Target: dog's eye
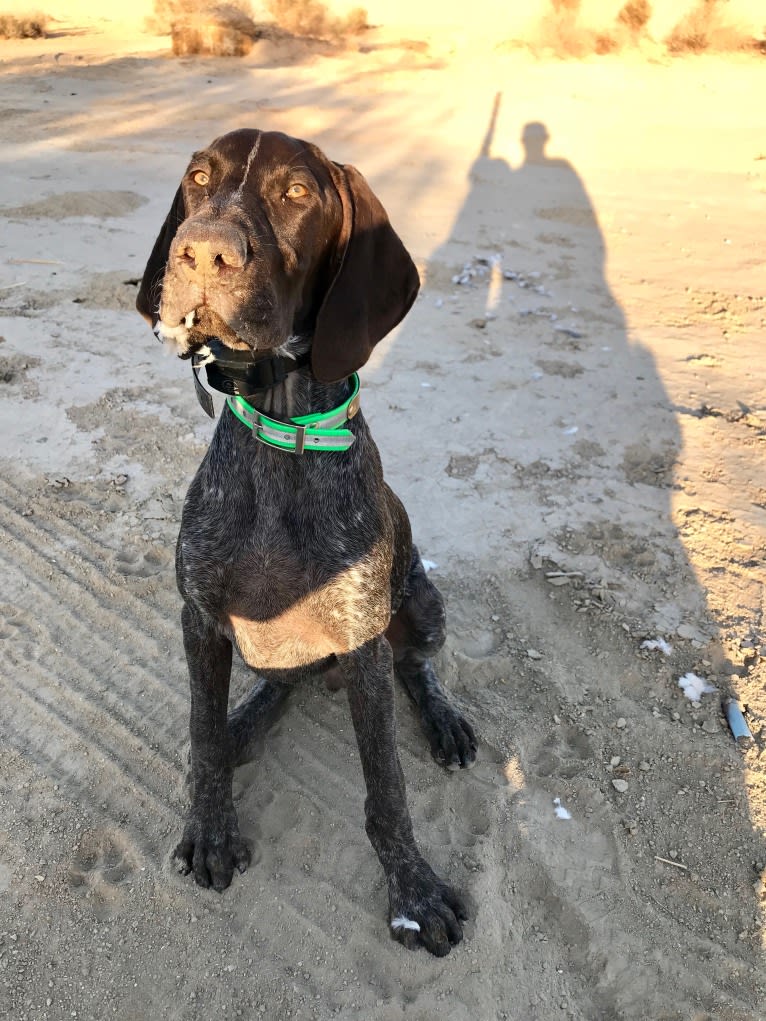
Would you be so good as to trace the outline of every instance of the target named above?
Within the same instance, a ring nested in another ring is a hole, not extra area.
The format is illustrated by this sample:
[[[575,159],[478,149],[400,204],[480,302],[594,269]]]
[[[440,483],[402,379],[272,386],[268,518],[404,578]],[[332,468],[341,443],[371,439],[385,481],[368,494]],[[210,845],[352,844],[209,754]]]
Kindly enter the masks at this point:
[[[203,171],[196,171],[192,176],[193,181],[198,185],[202,187],[206,186],[209,182],[210,179],[208,174]]]
[[[299,199],[308,195],[308,190],[302,183],[294,183],[290,185],[285,194],[287,198],[294,199]]]

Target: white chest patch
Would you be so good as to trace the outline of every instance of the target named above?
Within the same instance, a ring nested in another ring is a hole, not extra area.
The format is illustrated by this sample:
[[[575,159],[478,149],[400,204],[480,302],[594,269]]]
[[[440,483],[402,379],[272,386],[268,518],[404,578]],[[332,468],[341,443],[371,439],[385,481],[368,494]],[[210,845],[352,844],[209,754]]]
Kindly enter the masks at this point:
[[[325,584],[309,592],[277,615],[265,620],[253,619],[235,612],[228,613],[228,623],[243,659],[254,669],[291,669],[318,662],[332,655],[344,655],[384,633],[390,621],[391,604],[389,583],[390,560],[373,551],[369,561],[362,561],[340,572]]]

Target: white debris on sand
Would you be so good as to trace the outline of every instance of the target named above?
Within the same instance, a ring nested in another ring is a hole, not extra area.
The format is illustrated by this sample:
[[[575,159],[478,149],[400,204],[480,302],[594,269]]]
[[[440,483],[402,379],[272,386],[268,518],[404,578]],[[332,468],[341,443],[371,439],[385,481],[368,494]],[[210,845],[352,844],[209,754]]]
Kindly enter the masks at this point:
[[[694,702],[699,701],[701,694],[716,692],[717,688],[692,672],[691,671],[679,678],[678,684],[683,689],[684,693],[689,700]]]
[[[658,650],[668,657],[673,653],[673,648],[666,640],[661,637],[654,639],[647,639],[642,642],[640,648],[651,651]]]
[[[569,820],[572,818],[570,812],[561,804],[561,799],[557,797],[552,800],[555,807],[555,812],[556,818],[564,820]]]
[[[427,573],[433,570],[438,568],[438,564],[431,560],[421,558],[421,562],[425,572]]]

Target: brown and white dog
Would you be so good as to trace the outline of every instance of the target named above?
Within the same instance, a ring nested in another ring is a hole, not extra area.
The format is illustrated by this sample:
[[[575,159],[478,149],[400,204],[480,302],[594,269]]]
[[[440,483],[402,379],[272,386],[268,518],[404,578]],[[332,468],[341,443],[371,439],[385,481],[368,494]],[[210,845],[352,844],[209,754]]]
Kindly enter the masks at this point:
[[[177,582],[184,601],[182,624],[191,685],[192,804],[175,859],[201,885],[223,891],[250,860],[232,801],[232,773],[250,755],[295,682],[311,672],[329,671],[346,685],[367,788],[366,828],[388,880],[391,934],[406,946],[444,955],[461,940],[465,903],[425,862],[414,839],[396,745],[394,674],[402,682],[416,706],[435,759],[449,770],[472,765],[478,748],[472,728],[448,698],[430,662],[445,640],[443,601],[423,569],[403,506],[384,482],[379,455],[357,402],[354,375],[380,341],[408,312],[420,284],[415,266],[366,181],[353,167],[334,164],[313,145],[279,133],[239,129],[193,155],[148,262],[136,305],[158,335],[185,356],[232,350],[256,367],[268,358],[288,367],[272,385],[228,399],[210,447],[186,495],[177,550]],[[233,646],[259,677],[248,697],[228,714],[229,681]]]

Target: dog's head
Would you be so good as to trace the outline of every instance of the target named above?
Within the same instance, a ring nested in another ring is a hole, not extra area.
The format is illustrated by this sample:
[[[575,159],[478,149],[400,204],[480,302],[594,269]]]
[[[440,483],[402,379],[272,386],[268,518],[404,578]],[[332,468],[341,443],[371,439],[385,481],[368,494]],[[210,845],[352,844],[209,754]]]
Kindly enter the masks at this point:
[[[415,266],[365,179],[354,167],[333,164],[315,146],[274,131],[240,130],[224,135],[193,156],[148,260],[136,305],[160,338],[173,344],[181,355],[189,355],[214,335],[230,347],[263,352],[277,349],[294,336],[311,337],[312,373],[324,382],[341,379],[365,364],[373,348],[407,313],[418,291],[419,279]]]

